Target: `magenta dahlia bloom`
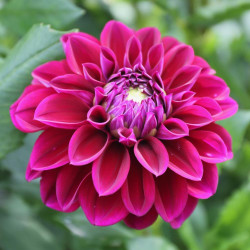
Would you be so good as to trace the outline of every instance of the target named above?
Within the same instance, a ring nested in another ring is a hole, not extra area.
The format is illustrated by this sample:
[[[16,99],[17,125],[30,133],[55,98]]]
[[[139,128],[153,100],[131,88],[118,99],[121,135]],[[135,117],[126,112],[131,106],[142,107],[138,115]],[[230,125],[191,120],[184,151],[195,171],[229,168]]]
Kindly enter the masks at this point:
[[[63,35],[61,41],[67,59],[60,61],[51,61],[36,68],[32,73],[33,81],[24,91],[20,98],[11,106],[10,112],[13,123],[20,130],[27,133],[42,131],[33,148],[27,170],[26,177],[28,181],[41,177],[40,185],[42,201],[50,208],[66,212],[71,212],[81,207],[90,223],[99,226],[108,226],[123,220],[129,227],[140,229],[147,227],[153,223],[159,215],[174,228],[178,228],[188,218],[195,208],[199,199],[207,199],[216,192],[218,177],[216,164],[232,158],[231,138],[227,131],[215,122],[233,115],[237,111],[238,105],[229,95],[230,90],[224,81],[215,75],[214,71],[205,60],[195,55],[192,47],[182,43],[171,37],[162,37],[157,28],[145,28],[135,31],[116,21],[110,21],[105,26],[101,34],[100,40],[82,32]]]

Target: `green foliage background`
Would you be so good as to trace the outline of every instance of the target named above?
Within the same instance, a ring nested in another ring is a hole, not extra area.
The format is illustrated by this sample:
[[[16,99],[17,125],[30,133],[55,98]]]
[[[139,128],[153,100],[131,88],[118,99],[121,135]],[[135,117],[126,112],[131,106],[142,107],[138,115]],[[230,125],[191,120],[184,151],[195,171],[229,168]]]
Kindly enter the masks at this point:
[[[65,250],[166,250],[188,249],[195,250],[250,250],[250,95],[250,0],[78,0],[0,0],[0,250],[42,250],[46,249]],[[136,29],[147,26],[154,26],[160,29],[163,35],[171,35],[194,47],[196,54],[205,58],[217,72],[218,76],[224,78],[231,89],[231,95],[239,102],[240,110],[234,117],[220,123],[229,130],[233,138],[234,160],[219,165],[220,177],[218,191],[214,197],[201,201],[193,214],[180,229],[174,230],[159,218],[155,224],[146,230],[138,231],[126,228],[122,223],[106,228],[93,227],[89,224],[81,211],[77,211],[71,214],[65,214],[50,210],[42,204],[39,194],[39,180],[28,184],[24,178],[28,158],[37,135],[33,134],[26,136],[15,129],[11,123],[8,111],[10,105],[30,82],[31,78],[30,73],[38,65],[50,60],[61,59],[63,55],[59,39],[65,30],[79,29],[98,37],[105,23],[111,19],[117,19]]]

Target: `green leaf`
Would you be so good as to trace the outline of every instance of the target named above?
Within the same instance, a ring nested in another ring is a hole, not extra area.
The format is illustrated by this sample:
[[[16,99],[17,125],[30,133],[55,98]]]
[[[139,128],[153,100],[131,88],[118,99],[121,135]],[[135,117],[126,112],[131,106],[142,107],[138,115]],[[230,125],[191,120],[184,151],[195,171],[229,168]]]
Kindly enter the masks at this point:
[[[165,239],[161,237],[156,237],[150,236],[148,237],[139,237],[132,239],[131,240],[127,242],[127,246],[128,250],[142,250],[140,249],[147,250],[177,250],[177,247]]]
[[[62,29],[74,21],[78,18],[84,13],[83,10],[76,6],[69,0],[25,0],[10,0],[4,7],[0,12],[0,21],[11,31],[18,35],[22,35],[34,24],[41,22],[51,24],[53,28]]]
[[[15,129],[9,117],[9,107],[20,95],[25,87],[31,82],[31,73],[34,68],[48,61],[63,58],[64,54],[59,39],[66,32],[60,32],[52,29],[46,25],[35,25],[22,39],[14,48],[6,59],[0,70],[0,128],[1,126],[0,135],[0,158],[21,144],[24,135]]]
[[[191,17],[190,21],[193,26],[200,27],[209,27],[220,22],[233,18],[239,17],[242,13],[250,9],[250,4],[249,0],[225,0],[223,1],[211,1],[211,4],[198,8],[194,16]]]
[[[249,245],[250,225],[250,209],[249,211],[250,203],[250,188],[249,183],[248,185],[239,190],[234,193],[222,210],[221,214],[217,222],[212,230],[208,234],[206,238],[206,242],[209,249],[248,249]]]
[[[23,200],[16,196],[10,196],[0,207],[1,211],[0,216],[1,225],[0,223],[0,248],[4,250],[16,249],[23,250],[37,250],[52,249],[57,250],[62,249],[62,243],[57,241],[54,234],[41,224],[33,215],[32,211]]]

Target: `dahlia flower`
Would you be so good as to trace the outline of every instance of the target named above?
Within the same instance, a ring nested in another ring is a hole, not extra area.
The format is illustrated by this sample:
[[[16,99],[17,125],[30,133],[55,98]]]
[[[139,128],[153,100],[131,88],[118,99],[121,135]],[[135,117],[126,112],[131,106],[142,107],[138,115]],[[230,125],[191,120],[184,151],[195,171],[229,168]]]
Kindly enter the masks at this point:
[[[182,43],[172,37],[162,37],[158,29],[149,27],[134,31],[118,21],[110,21],[105,25],[99,40],[85,33],[78,32],[62,35],[61,40],[66,59],[59,61],[50,61],[38,67],[32,72],[33,80],[20,97],[10,108],[10,115],[16,128],[26,133],[42,131],[33,148],[26,173],[26,179],[30,181],[41,177],[40,184],[41,198],[45,205],[53,209],[65,212],[71,212],[81,207],[90,223],[99,226],[108,226],[123,220],[127,226],[137,229],[142,229],[152,225],[159,215],[174,228],[178,228],[191,214],[195,208],[199,199],[207,199],[216,192],[218,181],[217,164],[232,158],[231,138],[228,132],[215,122],[233,115],[237,111],[238,105],[229,95],[230,90],[224,81],[215,75],[215,72],[204,59],[194,55],[192,47]]]

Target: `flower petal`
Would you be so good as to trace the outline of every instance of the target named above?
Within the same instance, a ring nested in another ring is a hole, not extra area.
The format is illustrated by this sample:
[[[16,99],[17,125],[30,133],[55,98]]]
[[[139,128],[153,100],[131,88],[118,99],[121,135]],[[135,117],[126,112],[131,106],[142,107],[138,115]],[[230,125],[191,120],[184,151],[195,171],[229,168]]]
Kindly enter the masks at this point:
[[[153,206],[148,213],[142,216],[137,216],[133,214],[129,214],[124,220],[124,223],[129,227],[139,230],[146,228],[152,225],[156,220],[158,216],[158,214]]]
[[[79,196],[80,203],[83,210],[87,218],[91,224],[98,226],[108,226],[116,223],[123,219],[127,216],[128,212],[125,207],[122,201],[120,192],[119,191],[114,194],[107,196],[99,197],[94,187],[92,182],[91,175],[85,178],[80,189]]]
[[[99,130],[95,128],[91,125],[87,123],[86,123],[76,130],[71,139],[69,143],[69,153],[70,163],[73,165],[85,165],[93,161],[99,157],[102,153],[106,147],[109,140],[109,136],[106,132]]]
[[[93,63],[84,63],[82,64],[84,76],[86,80],[94,86],[94,87],[101,86],[105,85],[105,81],[104,83],[103,78],[102,72],[100,68],[100,67]]]
[[[38,171],[34,170],[31,169],[30,163],[29,162],[26,170],[25,179],[29,182],[35,179],[40,177],[42,173],[42,171]]]
[[[217,134],[223,141],[227,149],[228,156],[226,157],[229,159],[231,159],[233,157],[232,146],[232,140],[231,136],[227,131],[226,129],[225,129],[221,126],[217,124],[213,123],[210,124],[206,126],[201,129],[211,131]]]
[[[115,193],[122,186],[126,179],[129,171],[130,165],[130,158],[129,153],[126,147],[116,141],[112,141],[107,147],[102,155],[98,159],[94,161],[93,165],[92,174],[93,181],[95,188],[100,196],[106,196]]]
[[[89,108],[87,104],[81,99],[73,95],[64,93],[57,94],[51,95],[43,100],[38,106],[35,112],[34,119],[35,119],[43,123],[57,128],[74,129],[80,127],[83,123],[87,116],[87,112]]]
[[[145,64],[147,57],[149,49],[155,45],[161,42],[161,34],[159,30],[153,27],[147,27],[139,30],[135,33],[136,36],[140,41],[142,49],[143,63],[144,64]]]
[[[175,46],[166,53],[164,57],[164,66],[162,74],[162,78],[165,84],[165,82],[171,77],[182,67],[186,65],[190,65],[192,63],[194,56],[194,52],[192,47],[184,44],[180,44],[176,46]]]
[[[74,35],[70,37],[69,37],[66,44],[66,51],[65,51],[68,64],[72,71],[76,73],[77,74],[81,74],[83,73],[82,68],[82,64],[85,63],[93,63],[99,65],[100,65],[100,45],[93,41],[81,36]]]
[[[87,119],[92,126],[97,128],[98,129],[103,129],[107,125],[110,120],[110,115],[106,113],[105,109],[101,106],[99,105],[95,105],[97,106],[93,106],[88,112],[87,115]]]
[[[124,58],[124,66],[132,68],[134,65],[142,63],[141,45],[139,40],[135,37],[134,36],[130,38],[127,43],[126,50]]]
[[[193,181],[187,180],[188,186],[188,194],[196,198],[202,199],[206,199],[212,196],[216,191],[218,183],[218,170],[216,165],[203,162],[204,170],[204,172],[201,181]]]
[[[135,215],[139,216],[143,216],[149,211],[153,204],[155,199],[155,185],[154,180],[152,174],[142,167],[135,157],[131,157],[131,164],[129,173],[127,179],[122,187],[122,197],[124,204],[129,212]]]
[[[60,169],[55,169],[51,170],[45,171],[42,173],[42,177],[40,183],[40,189],[41,197],[43,202],[46,206],[51,208],[55,210],[66,212],[72,212],[79,208],[79,204],[78,202],[74,202],[70,207],[65,210],[62,210],[58,202],[56,194],[56,180],[60,171]]]
[[[168,153],[165,147],[159,140],[151,136],[144,139],[139,140],[136,144],[134,148],[134,152],[137,159],[142,165],[145,168],[156,176],[162,175],[166,170],[168,165],[169,160]]]
[[[77,194],[80,187],[82,183],[85,178],[91,171],[91,166],[75,166],[67,164],[61,168],[56,181],[56,196],[59,204],[63,211],[67,210],[77,199]]]
[[[196,92],[196,97],[209,97],[213,99],[220,100],[224,99],[228,96],[229,92],[229,89],[223,79],[219,78],[219,77],[212,75],[202,74],[204,75],[200,75],[192,89],[192,91]]]
[[[217,101],[220,106],[222,110],[222,112],[216,116],[216,120],[222,120],[230,117],[234,115],[238,110],[238,104],[235,100],[230,97],[227,98],[223,100],[219,100]]]
[[[49,128],[42,133],[38,138],[34,146],[31,154],[30,161],[31,169],[40,171],[59,167],[69,162],[68,153],[68,144],[71,137],[74,131],[68,130],[57,129],[53,128]]]
[[[66,60],[61,60],[63,61],[51,61],[39,66],[33,70],[32,75],[33,77],[46,86],[47,86],[51,85],[48,83],[54,78],[58,76],[59,76],[72,73],[72,72],[69,67]]]
[[[108,47],[108,48],[112,49],[117,58],[118,63],[120,67],[122,67],[125,53],[126,47],[127,42],[132,35],[133,35],[133,31],[121,22],[115,21],[112,20],[107,23],[103,29],[101,34],[101,38],[100,38],[102,46]]]
[[[40,88],[36,90],[29,93],[22,98],[18,104],[15,111],[14,112],[15,121],[18,125],[18,128],[22,131],[28,133],[35,132],[43,129],[47,127],[46,125],[38,121],[34,120],[34,116],[35,110],[41,101],[47,97],[55,93],[55,91],[51,88]]]
[[[162,140],[172,140],[187,136],[188,136],[189,132],[188,125],[187,127],[186,123],[179,119],[175,118],[169,118],[162,123],[159,128],[156,137]]]
[[[215,133],[210,131],[200,130],[190,131],[190,136],[189,138],[192,143],[197,149],[202,160],[209,163],[219,163],[227,160],[227,148],[225,144],[221,138]]]
[[[160,74],[162,73],[164,58],[164,49],[162,44],[157,44],[150,48],[150,49],[148,52],[147,58],[146,65],[145,67],[148,73],[152,75],[156,72],[157,72]]]
[[[192,105],[188,106],[184,106],[184,107],[179,109],[173,113],[173,117],[177,118],[183,121],[188,125],[189,129],[193,129],[204,126],[212,122],[213,120],[210,113],[205,109],[203,107],[195,105]]]
[[[181,68],[175,73],[172,79],[167,87],[167,93],[178,93],[182,91],[189,91],[192,87],[197,79],[201,71],[201,68],[197,66],[192,65],[188,65]]]
[[[192,143],[187,140],[183,138],[181,138],[181,139],[169,141],[165,141],[165,145],[167,150],[169,154],[169,168],[173,171],[187,179],[194,180],[196,181],[201,180],[203,173],[203,167],[199,154],[197,150]]]
[[[164,54],[165,54],[171,49],[176,46],[180,44],[180,43],[176,38],[168,36],[162,38],[162,42],[164,47]]]
[[[169,169],[166,173],[156,179],[156,187],[155,206],[157,211],[160,215],[166,222],[169,222],[181,214],[186,204],[188,196],[187,184],[185,179],[171,171]]]
[[[179,228],[182,224],[192,213],[196,207],[198,203],[198,199],[195,198],[191,196],[188,196],[188,199],[185,207],[182,213],[176,218],[172,221],[170,223],[171,227],[175,229]]]

